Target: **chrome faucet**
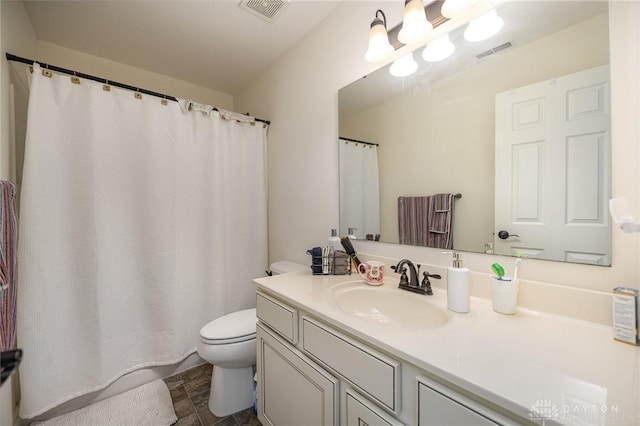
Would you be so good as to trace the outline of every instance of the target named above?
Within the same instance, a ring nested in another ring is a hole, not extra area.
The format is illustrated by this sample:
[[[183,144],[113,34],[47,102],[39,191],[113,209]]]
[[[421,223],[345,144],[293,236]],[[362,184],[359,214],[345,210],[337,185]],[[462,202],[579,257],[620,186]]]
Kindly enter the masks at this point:
[[[418,282],[418,278],[420,267],[420,265],[414,265],[414,263],[407,259],[403,259],[398,262],[398,265],[390,267],[396,272],[401,274],[399,285],[399,288],[425,295],[433,295],[433,293],[429,279],[430,278],[440,279],[442,277],[437,274],[429,274],[429,272],[424,272],[423,274],[424,278],[421,284]],[[410,278],[407,277],[405,265],[409,267]]]

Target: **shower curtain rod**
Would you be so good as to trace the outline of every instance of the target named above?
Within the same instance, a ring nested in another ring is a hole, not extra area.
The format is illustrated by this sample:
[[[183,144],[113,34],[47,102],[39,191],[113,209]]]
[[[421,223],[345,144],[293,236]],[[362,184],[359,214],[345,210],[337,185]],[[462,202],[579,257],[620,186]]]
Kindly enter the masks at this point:
[[[339,137],[339,139],[356,143],[361,143],[367,145],[375,146],[377,147],[380,145],[377,143],[375,143],[358,140],[344,137]]]
[[[122,83],[83,73],[48,64],[42,62],[20,57],[6,52],[6,60],[32,65],[36,62],[46,69],[98,82],[149,95],[177,102],[179,100],[172,96],[144,89]],[[270,121],[254,117],[256,121],[271,125]],[[218,111],[218,109],[214,107],[213,111]]]

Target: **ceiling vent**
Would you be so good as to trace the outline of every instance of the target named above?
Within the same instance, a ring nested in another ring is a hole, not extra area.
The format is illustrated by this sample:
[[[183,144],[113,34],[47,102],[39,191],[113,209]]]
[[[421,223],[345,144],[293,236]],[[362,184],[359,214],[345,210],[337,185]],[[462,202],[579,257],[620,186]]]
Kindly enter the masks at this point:
[[[512,47],[512,43],[511,42],[507,42],[490,49],[483,52],[477,55],[476,55],[478,59],[482,59],[483,58],[494,54],[507,48]]]
[[[283,9],[287,2],[280,0],[242,0],[239,4],[240,8],[268,22],[273,22],[278,15]]]

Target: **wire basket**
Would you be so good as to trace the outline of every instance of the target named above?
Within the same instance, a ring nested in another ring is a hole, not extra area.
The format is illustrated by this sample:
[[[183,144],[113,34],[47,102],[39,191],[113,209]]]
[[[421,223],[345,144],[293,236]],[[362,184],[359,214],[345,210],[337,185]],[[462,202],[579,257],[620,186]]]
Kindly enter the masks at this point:
[[[312,262],[311,267],[313,275],[351,275],[352,268],[351,265],[351,257],[345,252],[341,250],[330,251],[326,256],[322,256],[322,248],[317,247],[306,252],[311,255]]]

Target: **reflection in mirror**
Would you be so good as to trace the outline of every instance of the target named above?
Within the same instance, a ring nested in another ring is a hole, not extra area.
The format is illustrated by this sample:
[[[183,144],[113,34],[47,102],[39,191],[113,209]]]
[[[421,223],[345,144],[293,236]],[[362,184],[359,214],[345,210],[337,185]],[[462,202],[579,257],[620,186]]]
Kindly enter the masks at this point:
[[[503,3],[497,10],[504,21],[504,29],[488,40],[472,43],[463,39],[464,26],[448,32],[455,53],[440,62],[426,62],[421,58],[422,47],[413,53],[421,67],[412,76],[402,78],[392,77],[387,66],[339,90],[339,136],[378,144],[379,208],[362,208],[361,218],[345,217],[341,207],[340,232],[345,235],[348,227],[357,228],[356,237],[380,234],[380,241],[399,243],[399,200],[403,197],[416,201],[439,194],[462,194],[462,198],[454,202],[450,230],[454,250],[512,255],[521,254],[542,259],[603,265],[611,265],[610,221],[607,212],[611,184],[610,177],[609,51],[607,2],[519,1]],[[346,176],[344,170],[356,165],[341,155],[341,189]],[[367,223],[369,213],[379,217],[379,229]],[[429,222],[428,211],[413,210],[414,214]],[[430,232],[427,224],[412,231]],[[346,195],[341,192],[341,206]]]
[[[379,239],[380,220],[379,177],[378,148],[377,144],[370,143],[353,139],[341,138],[339,146],[340,170],[340,211],[341,235],[363,235],[370,239]]]

